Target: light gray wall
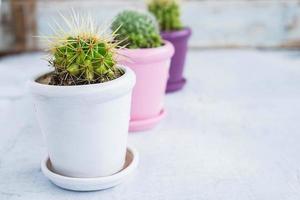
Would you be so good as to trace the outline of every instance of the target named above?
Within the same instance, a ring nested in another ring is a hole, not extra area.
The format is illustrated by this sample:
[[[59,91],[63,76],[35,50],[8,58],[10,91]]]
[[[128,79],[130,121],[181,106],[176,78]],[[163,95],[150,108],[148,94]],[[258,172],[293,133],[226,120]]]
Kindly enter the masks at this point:
[[[277,47],[298,45],[298,40],[300,40],[300,0],[187,0],[182,2],[182,18],[185,24],[193,28],[193,35],[191,39],[190,46],[195,47]],[[90,0],[88,4],[87,1],[69,0],[62,3],[59,1],[40,1],[38,8],[39,29],[43,32],[47,32],[47,25],[44,21],[49,21],[50,16],[54,16],[57,10],[63,11],[68,10],[71,6],[76,9],[87,9],[97,16],[99,21],[103,21],[108,20],[114,16],[119,10],[126,8],[132,8],[145,9],[144,2],[140,0],[110,0],[96,1]]]
[[[182,19],[186,25],[192,27],[193,33],[190,43],[191,47],[197,48],[242,47],[262,47],[271,48],[300,46],[300,0],[184,0],[182,3]],[[45,35],[51,32],[48,25],[53,19],[58,19],[57,16],[58,11],[64,13],[73,8],[76,10],[87,10],[93,14],[101,22],[108,22],[120,10],[127,8],[145,9],[144,0],[39,0],[37,6],[37,11],[38,35]],[[9,36],[1,34],[1,26],[0,28],[0,38],[6,37],[5,41],[9,41]]]

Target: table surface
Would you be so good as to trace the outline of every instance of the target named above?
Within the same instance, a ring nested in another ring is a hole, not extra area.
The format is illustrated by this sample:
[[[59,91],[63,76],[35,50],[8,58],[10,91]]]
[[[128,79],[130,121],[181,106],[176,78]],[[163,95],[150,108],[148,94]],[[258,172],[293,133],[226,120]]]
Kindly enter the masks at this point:
[[[190,51],[185,72],[188,82],[184,90],[166,96],[165,107],[169,115],[153,130],[129,135],[129,143],[137,148],[140,154],[140,161],[137,171],[126,181],[117,187],[103,191],[93,192],[73,192],[58,188],[44,177],[40,169],[40,161],[46,152],[43,140],[34,116],[30,98],[26,92],[26,80],[33,75],[48,68],[40,53],[19,55],[0,60],[0,200],[34,200],[98,200],[102,199],[117,200],[129,199],[134,200],[200,199],[211,200],[300,200],[300,194],[300,113],[300,53],[295,51],[220,50],[207,50],[205,51]]]

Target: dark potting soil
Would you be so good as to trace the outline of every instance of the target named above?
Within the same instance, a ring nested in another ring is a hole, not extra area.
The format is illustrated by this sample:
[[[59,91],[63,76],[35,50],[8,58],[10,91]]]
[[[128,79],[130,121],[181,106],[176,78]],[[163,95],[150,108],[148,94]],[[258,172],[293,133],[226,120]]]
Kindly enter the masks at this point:
[[[111,78],[111,79],[103,77],[99,77],[96,79],[92,81],[89,81],[72,76],[66,73],[62,74],[60,74],[54,71],[55,72],[48,73],[36,79],[36,82],[43,84],[49,85],[64,86],[84,85],[90,84],[94,84],[107,82],[118,78],[122,76],[124,73],[124,71],[122,69],[118,68],[114,71],[115,77]]]

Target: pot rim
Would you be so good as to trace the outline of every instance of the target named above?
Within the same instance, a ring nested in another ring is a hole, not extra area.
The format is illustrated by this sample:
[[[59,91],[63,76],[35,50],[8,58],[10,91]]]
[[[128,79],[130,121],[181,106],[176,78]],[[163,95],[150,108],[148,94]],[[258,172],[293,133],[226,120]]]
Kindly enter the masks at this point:
[[[189,27],[185,27],[179,30],[167,31],[161,31],[161,34],[164,39],[172,38],[173,39],[185,37],[187,37],[187,38],[191,36],[192,32],[192,31]]]
[[[174,55],[175,51],[174,47],[171,42],[167,41],[168,40],[163,40],[164,45],[159,47],[151,48],[145,48],[131,49],[125,48],[123,49],[119,49],[118,52],[120,60],[125,62],[126,63],[147,63],[152,62],[159,61],[171,58]]]
[[[107,95],[116,93],[115,91],[120,91],[118,93],[124,94],[131,90],[135,84],[136,80],[135,72],[129,68],[121,65],[117,65],[126,72],[123,75],[113,80],[107,82],[101,83],[82,85],[63,86],[51,85],[44,84],[36,82],[37,79],[45,74],[53,72],[53,70],[48,70],[35,75],[28,82],[28,87],[31,93],[33,94],[51,97],[58,97],[75,96],[90,95],[95,93],[100,94],[98,93],[103,93]]]

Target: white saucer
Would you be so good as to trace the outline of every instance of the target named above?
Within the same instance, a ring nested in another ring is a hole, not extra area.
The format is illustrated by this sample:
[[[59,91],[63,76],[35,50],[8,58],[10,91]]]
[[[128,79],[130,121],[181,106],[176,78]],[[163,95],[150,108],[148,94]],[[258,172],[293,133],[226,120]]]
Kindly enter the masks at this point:
[[[138,164],[139,157],[137,151],[132,147],[127,147],[126,161],[122,170],[110,176],[93,178],[79,178],[67,177],[53,172],[51,168],[51,163],[49,158],[47,155],[41,163],[41,169],[44,175],[49,179],[55,184],[60,187],[65,189],[77,191],[90,191],[101,190],[113,187],[119,184],[131,174],[136,168]]]

